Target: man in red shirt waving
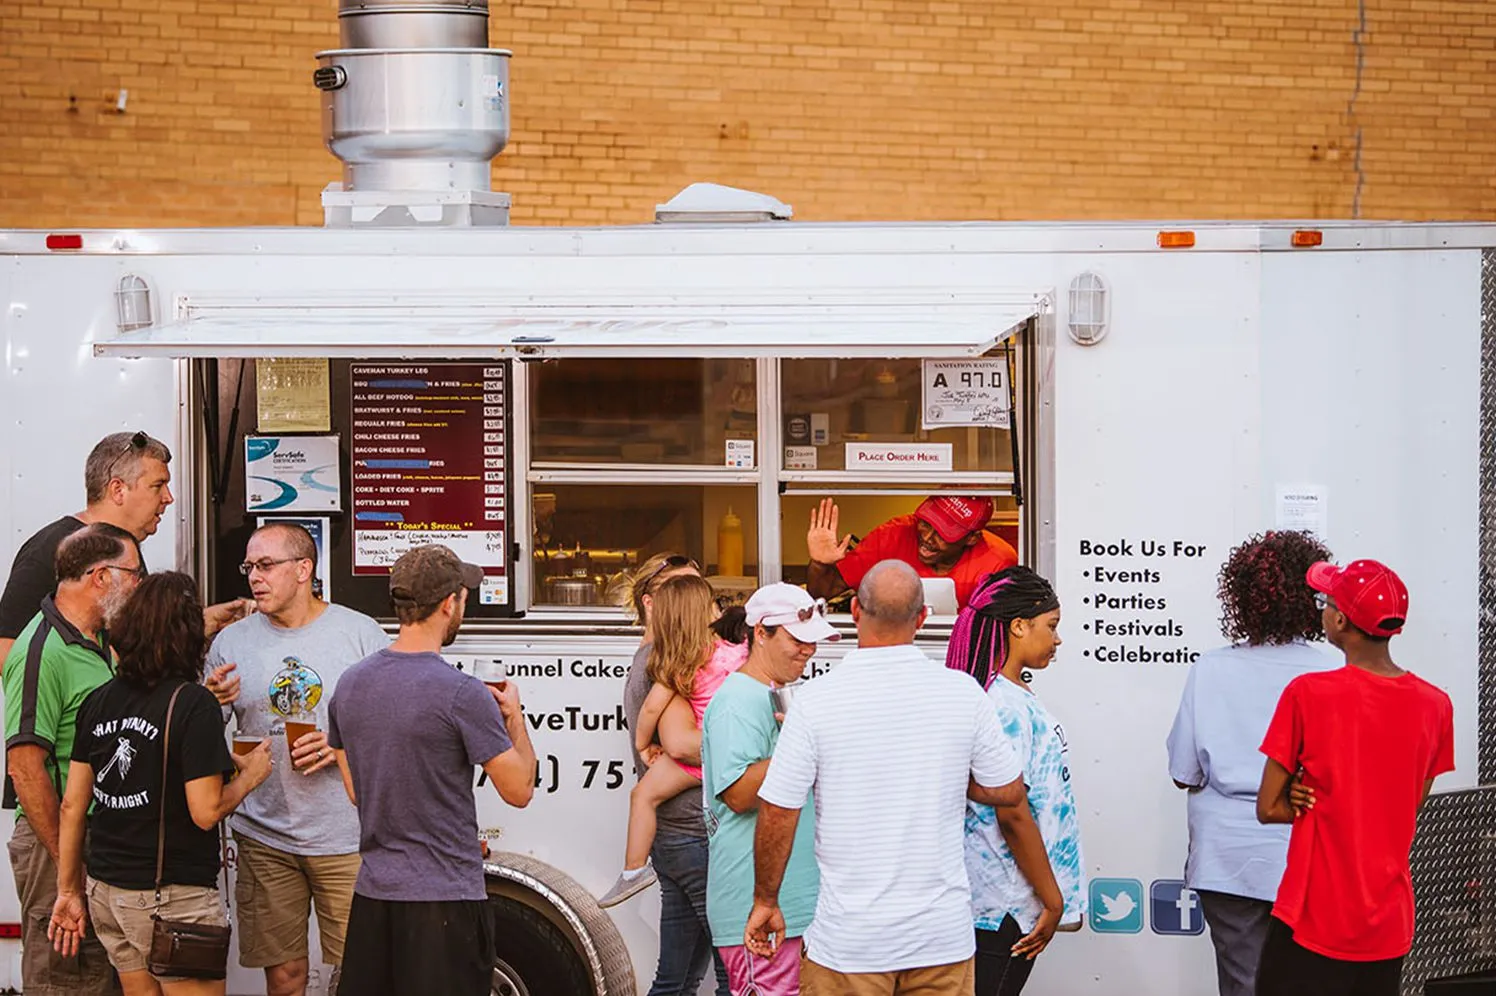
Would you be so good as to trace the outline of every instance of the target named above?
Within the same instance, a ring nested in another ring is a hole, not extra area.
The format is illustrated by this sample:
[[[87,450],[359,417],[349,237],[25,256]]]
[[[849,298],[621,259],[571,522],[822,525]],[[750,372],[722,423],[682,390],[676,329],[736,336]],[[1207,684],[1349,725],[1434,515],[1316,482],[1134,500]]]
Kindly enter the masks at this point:
[[[1388,639],[1402,630],[1408,607],[1407,589],[1394,572],[1374,560],[1358,560],[1343,568],[1320,562],[1310,568],[1306,579],[1318,594],[1327,640],[1345,654],[1345,668],[1301,675],[1286,686],[1261,748],[1267,759],[1256,807],[1260,823],[1293,823],[1287,863],[1257,975],[1257,996],[1313,993],[1328,996],[1398,996],[1403,959],[1412,946],[1414,905],[1409,858],[1418,811],[1437,775],[1454,769],[1452,703],[1442,690],[1395,665],[1389,653]],[[1288,790],[1295,773],[1305,789],[1300,808],[1289,801]]]
[[[825,498],[812,512],[806,541],[810,558],[806,590],[818,597],[829,598],[858,585],[871,566],[885,559],[900,560],[910,565],[921,578],[950,577],[954,582],[958,605],[963,608],[984,576],[1016,565],[1018,556],[1010,544],[986,529],[995,508],[991,498],[944,495],[925,498],[913,514],[895,517],[872,530],[854,549],[849,551],[850,535],[838,539],[839,511],[833,499]]]

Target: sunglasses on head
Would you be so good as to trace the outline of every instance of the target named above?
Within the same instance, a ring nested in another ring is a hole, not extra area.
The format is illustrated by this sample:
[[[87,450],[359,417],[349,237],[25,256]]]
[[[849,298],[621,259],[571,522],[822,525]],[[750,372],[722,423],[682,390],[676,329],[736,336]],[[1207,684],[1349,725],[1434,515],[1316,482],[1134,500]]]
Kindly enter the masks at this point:
[[[699,571],[699,565],[691,558],[680,555],[672,555],[661,562],[659,566],[649,575],[639,590],[648,593],[655,580],[666,571],[671,569],[690,568]]]
[[[797,619],[802,622],[808,621],[817,615],[824,617],[827,613],[828,609],[827,603],[824,598],[817,598],[811,605],[798,610],[796,613]]]
[[[762,624],[771,626],[782,625],[792,621],[806,622],[818,615],[823,617],[827,616],[828,608],[826,600],[818,597],[811,605],[799,609],[792,612],[779,613],[761,620]]]
[[[150,437],[145,431],[135,431],[130,437],[111,462],[109,469],[109,479],[114,480],[114,471],[120,461],[135,450],[143,450],[147,448],[150,442]]]
[[[1316,609],[1322,611],[1328,607],[1329,601],[1329,596],[1323,592],[1315,591],[1313,597]]]

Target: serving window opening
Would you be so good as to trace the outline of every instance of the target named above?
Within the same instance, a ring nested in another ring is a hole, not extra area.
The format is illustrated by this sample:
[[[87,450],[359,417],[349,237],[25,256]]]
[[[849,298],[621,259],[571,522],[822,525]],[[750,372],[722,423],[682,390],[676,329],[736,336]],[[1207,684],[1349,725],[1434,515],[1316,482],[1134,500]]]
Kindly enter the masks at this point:
[[[326,595],[331,600],[388,621],[388,568],[403,550],[420,542],[444,542],[485,570],[484,590],[469,600],[469,617],[496,620],[517,614],[623,625],[619,583],[650,556],[667,550],[696,560],[726,605],[775,580],[806,585],[811,570],[805,536],[812,509],[828,497],[839,506],[839,531],[858,542],[886,521],[910,515],[932,494],[989,498],[996,509],[986,529],[1029,561],[1035,546],[1033,517],[1027,514],[1034,451],[1036,320],[1030,317],[978,355],[957,355],[935,337],[935,356],[900,355],[915,343],[879,353],[849,337],[846,356],[829,355],[824,343],[793,357],[794,346],[757,347],[756,355],[725,355],[731,337],[713,341],[705,355],[674,354],[516,356],[407,359],[385,353],[362,359],[354,345],[327,359],[254,357],[190,360],[195,476],[199,557],[212,600],[246,596],[249,584],[237,569],[254,527],[277,517],[312,523],[320,532]],[[253,459],[271,452],[303,454],[309,462],[290,483],[307,493],[330,487],[337,500],[317,509],[267,507]],[[803,339],[814,344],[818,326],[805,322]]]

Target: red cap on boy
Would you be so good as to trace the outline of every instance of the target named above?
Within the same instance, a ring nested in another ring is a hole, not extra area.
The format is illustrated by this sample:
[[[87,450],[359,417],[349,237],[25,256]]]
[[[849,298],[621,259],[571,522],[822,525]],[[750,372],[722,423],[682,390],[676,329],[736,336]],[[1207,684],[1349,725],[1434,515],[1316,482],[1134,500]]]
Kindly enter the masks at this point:
[[[1325,561],[1313,564],[1307,572],[1307,583],[1313,589],[1329,596],[1340,611],[1358,628],[1373,636],[1390,637],[1400,632],[1406,620],[1409,604],[1408,589],[1394,571],[1378,561],[1363,558],[1340,568]]]

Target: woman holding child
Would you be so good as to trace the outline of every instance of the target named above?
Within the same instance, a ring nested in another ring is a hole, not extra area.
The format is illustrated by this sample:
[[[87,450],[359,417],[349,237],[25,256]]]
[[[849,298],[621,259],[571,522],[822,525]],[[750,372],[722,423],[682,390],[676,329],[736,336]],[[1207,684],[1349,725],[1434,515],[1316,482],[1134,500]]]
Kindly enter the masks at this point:
[[[646,848],[649,860],[631,882],[626,874],[602,900],[613,906],[658,881],[661,891],[659,960],[649,996],[672,996],[696,993],[709,964],[715,966],[718,996],[730,996],[725,968],[714,955],[706,909],[708,840],[699,781],[653,807],[655,823],[653,846]],[[643,779],[650,767],[644,754],[655,760],[663,750],[678,764],[699,764],[699,730],[692,745],[690,731],[696,721],[689,702],[677,697],[660,713],[657,750],[639,752],[633,738],[646,699],[654,684],[649,668],[657,630],[675,631],[675,624],[662,622],[657,614],[661,592],[670,581],[684,576],[700,580],[699,566],[688,557],[661,552],[645,561],[629,578],[619,599],[644,631],[625,685],[624,702],[636,772]],[[664,615],[673,617],[672,596],[666,593]],[[683,731],[684,742],[675,736]]]

